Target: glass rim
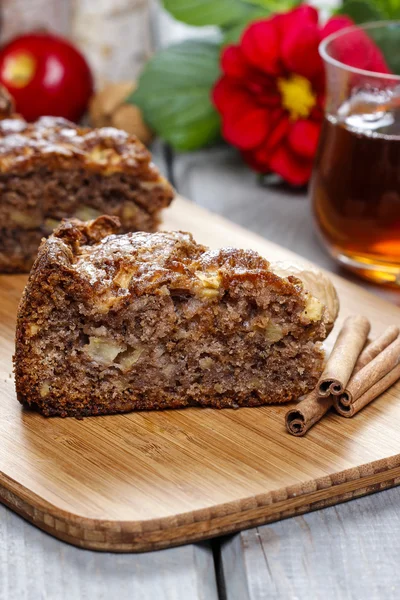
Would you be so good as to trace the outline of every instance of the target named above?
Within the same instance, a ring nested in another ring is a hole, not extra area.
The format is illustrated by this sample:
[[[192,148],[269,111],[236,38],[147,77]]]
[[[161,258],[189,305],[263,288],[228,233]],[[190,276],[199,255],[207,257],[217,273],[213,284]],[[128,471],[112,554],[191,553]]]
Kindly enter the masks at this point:
[[[327,48],[331,42],[353,31],[356,31],[360,29],[365,30],[383,28],[394,24],[400,26],[400,20],[388,20],[384,21],[376,21],[352,25],[339,30],[331,34],[321,41],[318,48],[321,58],[327,63],[342,69],[351,73],[359,74],[367,77],[395,81],[400,81],[400,75],[367,70],[353,67],[330,56],[328,52]]]

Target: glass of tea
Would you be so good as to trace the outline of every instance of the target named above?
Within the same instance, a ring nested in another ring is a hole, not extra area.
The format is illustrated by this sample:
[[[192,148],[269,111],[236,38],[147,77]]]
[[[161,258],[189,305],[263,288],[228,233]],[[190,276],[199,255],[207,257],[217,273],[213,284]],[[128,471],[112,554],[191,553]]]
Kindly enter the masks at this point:
[[[327,80],[326,111],[310,188],[315,218],[325,244],[332,255],[344,266],[375,282],[386,282],[400,287],[400,22],[380,22],[346,28],[327,37],[320,45],[320,53],[325,63]]]

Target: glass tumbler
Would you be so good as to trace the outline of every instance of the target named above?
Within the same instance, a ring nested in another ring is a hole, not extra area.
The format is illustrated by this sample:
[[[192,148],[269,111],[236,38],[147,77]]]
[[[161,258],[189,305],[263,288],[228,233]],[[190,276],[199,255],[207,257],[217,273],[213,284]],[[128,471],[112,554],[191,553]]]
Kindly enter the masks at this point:
[[[320,45],[320,52],[325,64],[327,84],[326,110],[310,188],[314,215],[324,243],[332,255],[344,266],[373,281],[400,286],[400,75],[400,21],[394,22],[380,22],[346,28],[326,38]]]

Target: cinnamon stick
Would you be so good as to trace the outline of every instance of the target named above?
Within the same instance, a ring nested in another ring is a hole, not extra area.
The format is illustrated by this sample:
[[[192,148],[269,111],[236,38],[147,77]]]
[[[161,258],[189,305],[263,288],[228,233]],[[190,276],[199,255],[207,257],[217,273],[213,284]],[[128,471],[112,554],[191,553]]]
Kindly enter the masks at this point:
[[[387,328],[383,333],[374,340],[361,352],[354,369],[352,376],[370,362],[384,350],[388,346],[394,341],[396,340],[400,333],[399,327],[392,325]]]
[[[335,398],[335,408],[341,415],[348,418],[352,417],[394,384],[400,377],[400,363],[373,385],[363,394],[350,404],[348,405],[342,405],[340,402],[340,396]],[[336,405],[337,401],[339,405]]]
[[[393,370],[400,364],[400,338],[398,338],[388,346],[370,362],[362,368],[352,377],[343,393],[334,399],[335,408],[341,414],[345,416],[352,416],[348,413],[354,414],[360,410],[360,406],[357,411],[349,409],[358,399],[368,392],[383,378]],[[372,396],[369,401],[373,400]]]
[[[317,387],[311,392],[301,401],[297,404],[295,408],[288,411],[285,417],[285,421],[288,432],[295,436],[302,436],[317,422],[322,418],[332,405],[333,401],[331,396],[323,398],[319,398]]]
[[[344,387],[350,377],[355,364],[368,336],[370,325],[367,319],[356,316],[347,318],[340,332],[332,352],[327,362],[323,373],[315,389],[310,393],[292,409],[287,412],[285,418],[286,427],[289,433],[296,436],[302,436],[317,422],[323,417],[333,404],[333,397],[330,393],[321,395],[320,386],[324,374],[331,374],[328,388],[339,383]]]
[[[367,318],[358,315],[349,317],[346,319],[338,336],[328,361],[317,385],[318,394],[322,398],[328,397],[330,394],[339,395],[343,393],[352,374],[356,363],[368,337],[370,329],[370,324]]]

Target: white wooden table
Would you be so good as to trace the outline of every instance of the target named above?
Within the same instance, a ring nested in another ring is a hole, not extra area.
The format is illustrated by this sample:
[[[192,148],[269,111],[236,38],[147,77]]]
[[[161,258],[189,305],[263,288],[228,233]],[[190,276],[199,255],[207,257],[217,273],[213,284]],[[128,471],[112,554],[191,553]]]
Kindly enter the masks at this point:
[[[265,600],[275,599],[306,600],[351,600],[398,599],[400,595],[400,571],[397,566],[400,553],[400,488],[395,488],[375,495],[210,542],[144,554],[110,554],[80,550],[54,539],[27,523],[0,505],[0,600],[100,600],[104,599],[133,600]],[[199,204],[291,249],[326,268],[337,271],[337,267],[321,248],[314,233],[308,200],[303,192],[291,192],[284,187],[267,188],[259,186],[256,176],[246,169],[232,150],[218,148],[189,155],[176,156],[170,162],[169,171],[179,192]],[[400,305],[400,292],[386,292],[369,286],[376,293],[381,293]],[[160,147],[156,152],[155,159],[163,170],[168,170]]]

